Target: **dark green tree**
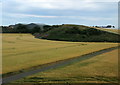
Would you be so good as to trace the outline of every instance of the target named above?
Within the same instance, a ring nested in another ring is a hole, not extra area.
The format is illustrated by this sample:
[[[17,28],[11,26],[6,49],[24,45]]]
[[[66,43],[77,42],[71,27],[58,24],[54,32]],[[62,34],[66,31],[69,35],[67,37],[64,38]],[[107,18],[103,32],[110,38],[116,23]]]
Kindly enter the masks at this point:
[[[39,26],[35,26],[31,31],[31,33],[41,33],[41,30]]]
[[[17,29],[16,30],[21,33],[28,33],[28,31],[27,26],[22,24],[18,24]]]

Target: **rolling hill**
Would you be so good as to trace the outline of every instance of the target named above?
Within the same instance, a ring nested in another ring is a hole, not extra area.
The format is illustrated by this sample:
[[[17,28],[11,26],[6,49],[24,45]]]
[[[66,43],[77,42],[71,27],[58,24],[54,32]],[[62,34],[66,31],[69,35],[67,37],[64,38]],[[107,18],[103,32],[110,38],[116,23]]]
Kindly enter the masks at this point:
[[[81,42],[120,42],[120,40],[118,38],[120,35],[112,32],[102,30],[89,27],[81,25],[59,25],[59,26],[48,31],[42,34],[41,35],[39,38],[51,40],[55,40],[66,41]]]

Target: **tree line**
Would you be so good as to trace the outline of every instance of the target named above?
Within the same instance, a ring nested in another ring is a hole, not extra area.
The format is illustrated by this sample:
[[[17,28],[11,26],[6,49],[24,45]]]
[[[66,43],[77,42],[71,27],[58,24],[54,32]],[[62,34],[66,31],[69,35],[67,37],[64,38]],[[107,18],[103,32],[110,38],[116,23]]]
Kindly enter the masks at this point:
[[[33,33],[31,34],[36,33],[43,33],[48,31],[51,30],[51,29],[56,27],[57,26],[44,25],[42,29],[41,27],[37,25],[35,26],[31,29],[26,26],[28,25],[20,24],[16,24],[18,25],[13,27],[11,26],[1,26],[2,30],[2,33]]]

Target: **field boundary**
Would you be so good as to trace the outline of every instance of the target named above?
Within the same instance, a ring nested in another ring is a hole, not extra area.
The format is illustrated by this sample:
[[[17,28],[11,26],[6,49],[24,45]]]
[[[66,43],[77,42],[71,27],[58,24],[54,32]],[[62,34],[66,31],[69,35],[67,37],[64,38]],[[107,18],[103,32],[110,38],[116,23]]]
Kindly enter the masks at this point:
[[[97,55],[98,55],[111,51],[120,47],[120,46],[114,46],[116,47],[107,48],[97,51],[86,54],[79,56],[74,57],[72,58],[61,60],[60,60],[53,62],[37,66],[36,66],[29,68],[20,70],[15,72],[11,72],[6,74],[3,74],[3,81],[1,82],[6,83],[17,80],[21,78],[23,78],[30,75],[40,72],[46,71],[47,70],[52,69],[66,65],[71,65],[69,64],[75,63],[79,61],[85,60],[93,57]]]

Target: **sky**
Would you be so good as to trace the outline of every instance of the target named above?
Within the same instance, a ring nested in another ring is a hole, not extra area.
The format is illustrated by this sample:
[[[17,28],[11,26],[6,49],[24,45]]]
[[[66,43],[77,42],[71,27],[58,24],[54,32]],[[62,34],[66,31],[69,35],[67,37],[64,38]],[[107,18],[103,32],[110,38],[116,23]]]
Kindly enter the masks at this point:
[[[0,14],[0,21],[0,25],[8,25],[12,24],[23,23],[27,24],[28,23],[41,23],[53,25],[54,24],[77,24],[90,26],[97,25],[111,25],[118,26],[118,1],[120,0],[4,0],[0,1],[0,10],[2,10]]]

